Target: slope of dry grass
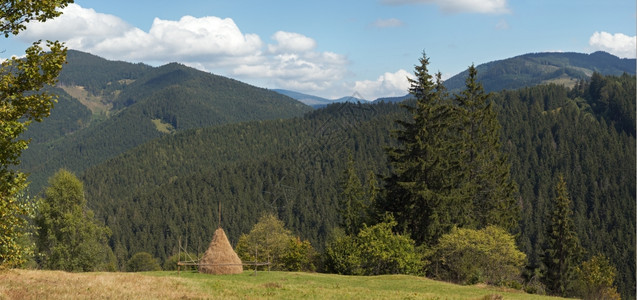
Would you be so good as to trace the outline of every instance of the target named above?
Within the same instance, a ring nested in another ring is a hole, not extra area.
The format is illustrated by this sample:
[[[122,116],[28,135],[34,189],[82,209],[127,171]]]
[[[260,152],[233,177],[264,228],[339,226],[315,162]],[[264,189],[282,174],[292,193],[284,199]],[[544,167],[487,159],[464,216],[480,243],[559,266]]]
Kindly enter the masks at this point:
[[[70,273],[58,271],[10,270],[0,271],[0,299],[179,299],[192,299],[211,298],[205,292],[190,284],[186,278],[149,276],[138,273]]]

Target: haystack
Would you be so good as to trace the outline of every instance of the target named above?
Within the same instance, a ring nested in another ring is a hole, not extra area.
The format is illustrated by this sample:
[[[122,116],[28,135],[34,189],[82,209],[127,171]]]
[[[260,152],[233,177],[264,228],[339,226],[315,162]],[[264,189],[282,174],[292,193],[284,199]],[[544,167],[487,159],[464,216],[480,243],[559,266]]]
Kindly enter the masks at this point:
[[[226,235],[222,228],[218,228],[214,233],[212,240],[207,250],[200,261],[199,272],[211,274],[238,274],[243,272],[242,262],[230,244]]]

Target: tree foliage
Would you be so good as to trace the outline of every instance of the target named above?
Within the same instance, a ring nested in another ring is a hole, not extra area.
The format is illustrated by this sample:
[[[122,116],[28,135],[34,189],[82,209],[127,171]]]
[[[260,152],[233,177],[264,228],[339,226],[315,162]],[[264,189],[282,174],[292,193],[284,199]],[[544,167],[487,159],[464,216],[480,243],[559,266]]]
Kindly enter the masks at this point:
[[[434,245],[439,237],[448,232],[455,226],[484,228],[489,225],[497,225],[513,231],[517,226],[519,208],[515,199],[516,186],[510,175],[510,164],[500,148],[500,126],[488,94],[484,92],[481,84],[476,81],[477,72],[474,66],[470,67],[465,89],[452,100],[448,96],[439,74],[435,78],[427,72],[428,59],[424,54],[414,72],[416,79],[411,80],[410,92],[416,99],[416,105],[406,107],[412,115],[412,122],[396,121],[402,128],[396,132],[398,146],[389,148],[387,153],[392,167],[392,174],[386,178],[385,197],[379,205],[380,210],[395,214],[400,228],[408,232],[419,244]]]
[[[46,189],[44,198],[39,201],[38,212],[35,222],[38,227],[36,244],[37,246],[39,263],[42,268],[71,271],[89,271],[114,269],[114,256],[107,244],[107,239],[111,231],[106,227],[97,224],[92,211],[87,208],[87,203],[84,194],[82,182],[73,174],[65,170],[59,170],[49,181],[50,186]]]
[[[161,268],[156,258],[153,257],[150,253],[146,252],[138,252],[129,259],[127,263],[126,270],[129,272],[159,271]]]
[[[314,265],[315,255],[314,250],[308,241],[301,241],[299,237],[294,237],[289,230],[285,228],[284,223],[275,216],[271,214],[266,214],[261,217],[248,234],[242,234],[236,246],[236,251],[242,261],[265,262],[270,262],[268,269],[278,270],[299,271],[313,271],[315,267]]]
[[[410,79],[410,92],[416,99],[415,106],[404,106],[412,115],[412,122],[400,120],[396,121],[402,128],[395,133],[399,146],[388,148],[387,152],[392,168],[392,174],[385,179],[385,195],[379,203],[379,211],[392,213],[395,217],[399,227],[410,234],[417,243],[433,244],[443,234],[449,231],[453,225],[466,223],[469,209],[454,190],[457,184],[456,178],[458,139],[453,137],[454,133],[452,129],[453,111],[448,99],[444,99],[445,91],[438,74],[435,83],[433,76],[428,73],[429,60],[424,54],[414,71],[415,79]]]
[[[345,233],[356,235],[363,227],[363,226],[372,222],[373,208],[378,192],[377,184],[374,175],[371,171],[368,175],[368,189],[365,190],[357,173],[351,152],[348,157],[347,168],[344,172],[341,187],[342,190],[339,199],[339,212],[342,217],[342,221],[341,226],[345,229]]]
[[[364,225],[357,235],[347,235],[342,232],[335,231],[332,238],[325,249],[324,260],[325,267],[327,271],[340,274],[355,275],[407,274],[419,274],[422,269],[421,255],[416,251],[414,241],[406,235],[395,234],[392,230],[398,223],[390,216],[383,222],[370,226]]]
[[[18,193],[26,187],[26,174],[16,170],[15,166],[20,163],[19,157],[30,141],[19,138],[32,121],[39,121],[48,116],[55,101],[53,95],[42,91],[43,86],[54,84],[65,60],[66,48],[59,42],[47,41],[46,46],[49,51],[45,51],[39,41],[28,47],[24,58],[12,58],[2,62],[0,68],[0,150],[0,229],[0,266],[17,266],[24,262],[25,248],[19,244],[22,238],[24,229],[28,224],[25,216],[29,215],[28,204],[18,200]],[[25,23],[32,21],[42,22],[62,14],[57,8],[62,8],[73,2],[72,0],[42,1],[21,1],[3,1],[0,5],[0,29],[6,38],[17,34],[26,28]]]
[[[515,198],[517,187],[510,177],[510,170],[511,166],[506,155],[501,151],[500,140],[501,127],[498,121],[496,113],[493,108],[493,102],[489,99],[491,95],[485,93],[481,83],[477,82],[477,69],[472,65],[468,70],[465,89],[459,94],[455,96],[460,119],[457,125],[462,138],[461,165],[460,163],[461,173],[460,183],[463,195],[467,196],[465,201],[471,203],[473,224],[479,228],[483,228],[490,225],[496,225],[511,231],[517,228],[519,208]]]
[[[519,281],[521,277],[521,271],[526,261],[526,255],[519,250],[515,244],[514,237],[505,230],[497,226],[489,226],[483,229],[478,230],[463,228],[455,228],[449,233],[442,236],[437,244],[428,251],[427,260],[429,261],[428,274],[441,279],[464,284],[472,284],[480,282],[499,285]]]
[[[43,22],[60,15],[59,8],[63,8],[75,1],[71,0],[36,1],[22,0],[17,0],[15,1],[3,1],[0,5],[0,29],[5,36],[16,35],[21,31],[27,28],[25,23],[33,21]]]
[[[34,204],[27,195],[22,192],[0,201],[0,231],[3,233],[0,236],[0,268],[9,267],[18,267],[24,264],[29,256],[33,255],[33,243],[31,239],[32,228],[29,225],[31,219],[35,216],[36,208]]]
[[[615,285],[615,278],[617,273],[616,269],[605,256],[601,254],[597,254],[587,261],[583,262],[581,266],[577,270],[580,287],[583,299],[598,299],[602,300],[621,299]]]
[[[582,256],[582,249],[573,223],[571,201],[568,195],[567,188],[563,176],[559,176],[559,181],[556,187],[557,195],[550,213],[550,221],[547,231],[547,245],[545,250],[544,263],[546,267],[545,281],[547,286],[551,292],[560,295],[565,296],[573,292],[573,285],[577,266]]]

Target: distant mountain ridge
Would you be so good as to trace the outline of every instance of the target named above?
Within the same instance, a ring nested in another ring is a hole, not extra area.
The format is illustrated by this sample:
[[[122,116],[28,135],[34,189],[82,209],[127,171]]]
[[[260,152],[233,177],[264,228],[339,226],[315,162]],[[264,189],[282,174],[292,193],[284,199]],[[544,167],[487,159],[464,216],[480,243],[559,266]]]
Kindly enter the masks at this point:
[[[362,99],[360,95],[357,93],[351,96],[338,98],[332,100],[317,96],[302,93],[289,90],[281,89],[273,89],[273,91],[288,96],[314,108],[321,108],[326,106],[330,104],[339,103],[355,103],[359,102],[364,103],[369,102],[369,100]]]
[[[570,87],[574,86],[579,80],[590,78],[594,71],[603,75],[621,75],[625,73],[635,76],[636,70],[636,60],[621,58],[605,52],[600,51],[589,54],[566,52],[550,52],[526,54],[502,60],[494,61],[476,66],[478,73],[477,80],[482,83],[486,91],[495,91],[515,89],[543,84],[553,83]],[[464,86],[464,81],[468,74],[466,70],[448,79],[444,83],[447,89],[451,92],[461,90]]]
[[[595,72],[605,75],[621,75],[625,73],[632,75],[636,75],[636,59],[621,58],[602,51],[589,54],[566,52],[551,52],[531,53],[478,65],[478,81],[482,83],[484,88],[488,92],[500,91],[505,89],[509,90],[551,83],[572,87],[580,80],[589,78]],[[285,95],[289,96],[315,108],[320,106],[343,101],[335,101],[287,90],[274,90]],[[451,93],[463,90],[465,83],[465,79],[468,74],[466,70],[444,81],[445,86]],[[396,97],[382,97],[371,101],[400,102],[411,97],[406,90],[405,95]]]

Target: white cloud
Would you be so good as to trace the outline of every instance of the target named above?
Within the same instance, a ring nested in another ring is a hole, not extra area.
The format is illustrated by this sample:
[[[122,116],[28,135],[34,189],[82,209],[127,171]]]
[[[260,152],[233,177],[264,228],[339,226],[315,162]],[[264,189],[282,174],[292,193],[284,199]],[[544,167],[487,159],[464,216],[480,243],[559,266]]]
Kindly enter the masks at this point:
[[[61,16],[46,23],[38,23],[30,24],[22,37],[28,40],[39,38],[55,39],[65,41],[69,48],[85,51],[112,59],[152,61],[164,62],[168,61],[195,62],[203,59],[212,62],[222,63],[226,58],[240,57],[256,53],[260,50],[263,44],[259,37],[254,34],[243,34],[232,19],[212,17],[195,18],[190,16],[185,16],[177,21],[163,20],[155,17],[149,32],[134,27],[115,16],[98,13],[91,9],[85,9],[76,4],[70,4]]]
[[[593,47],[596,50],[602,50],[623,58],[635,58],[637,49],[637,37],[632,35],[632,37],[621,33],[611,34],[603,31],[601,32],[596,32],[589,38],[589,45]]]
[[[507,0],[382,0],[383,3],[392,5],[413,4],[434,4],[440,7],[441,10],[448,13],[474,13],[497,14],[502,14],[511,13],[507,5]]]
[[[386,72],[375,80],[370,80],[356,81],[354,87],[354,91],[362,95],[367,99],[373,100],[382,97],[402,96],[408,93],[408,91],[410,84],[407,78],[412,78],[413,76],[405,70],[401,69],[393,73]]]
[[[404,23],[400,20],[395,18],[392,18],[388,19],[379,19],[375,21],[370,25],[377,28],[383,28],[400,27],[404,25]]]
[[[303,52],[312,50],[317,46],[316,42],[312,39],[301,34],[289,32],[279,31],[272,36],[273,40],[277,41],[277,45],[268,45],[268,48],[271,53],[300,52]]]

